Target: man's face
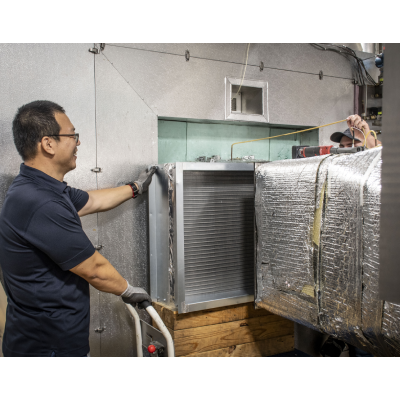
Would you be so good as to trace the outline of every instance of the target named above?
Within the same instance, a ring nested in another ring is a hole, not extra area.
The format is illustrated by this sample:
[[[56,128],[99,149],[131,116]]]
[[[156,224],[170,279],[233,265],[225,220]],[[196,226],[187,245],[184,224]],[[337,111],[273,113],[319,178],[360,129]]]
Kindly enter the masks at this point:
[[[354,133],[355,138],[354,143],[354,147],[357,147],[362,146],[364,139],[362,133],[359,132],[355,130]],[[346,136],[342,136],[339,147],[341,148],[352,147],[353,145],[353,140],[349,138]],[[359,139],[362,141],[360,141],[355,139]]]
[[[354,141],[354,146],[357,147],[362,146],[364,142],[364,137],[362,133],[355,129],[354,132],[355,139],[359,139],[361,141],[355,140]],[[339,147],[342,148],[348,147],[352,147],[352,143],[353,143],[352,139],[351,139],[346,136],[342,136]],[[367,135],[367,143],[366,143],[368,148],[372,148],[376,147],[375,140],[372,134]],[[377,144],[381,144],[381,142],[377,140]]]
[[[60,168],[64,173],[64,174],[76,168],[77,152],[78,151],[77,146],[80,146],[80,140],[77,144],[74,136],[59,136],[60,141],[55,141],[55,146],[56,150],[54,160]],[[75,129],[73,125],[67,116],[63,113],[55,113],[55,118],[61,128],[59,134],[62,135],[75,135]]]

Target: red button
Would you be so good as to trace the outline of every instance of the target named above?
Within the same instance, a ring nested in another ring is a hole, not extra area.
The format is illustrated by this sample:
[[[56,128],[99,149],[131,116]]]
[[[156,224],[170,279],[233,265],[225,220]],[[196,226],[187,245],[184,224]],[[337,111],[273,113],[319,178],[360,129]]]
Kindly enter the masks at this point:
[[[149,353],[154,353],[156,351],[156,347],[153,345],[149,345],[147,350],[148,350]]]

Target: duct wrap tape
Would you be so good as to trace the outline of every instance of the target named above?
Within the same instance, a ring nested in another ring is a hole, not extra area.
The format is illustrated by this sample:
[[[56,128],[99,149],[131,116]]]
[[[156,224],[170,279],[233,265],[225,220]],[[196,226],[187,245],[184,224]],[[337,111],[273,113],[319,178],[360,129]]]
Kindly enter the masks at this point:
[[[341,339],[376,355],[400,355],[400,307],[394,304],[384,303],[378,299],[379,253],[379,230],[381,175],[381,149],[377,148],[351,155],[324,156],[307,159],[278,161],[262,165],[256,169],[257,281],[256,290],[256,305],[299,323]]]

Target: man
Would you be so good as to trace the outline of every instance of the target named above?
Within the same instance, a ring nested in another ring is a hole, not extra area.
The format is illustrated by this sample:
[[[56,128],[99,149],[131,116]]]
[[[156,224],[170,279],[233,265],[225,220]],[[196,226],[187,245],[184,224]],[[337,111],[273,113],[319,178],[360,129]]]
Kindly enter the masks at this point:
[[[353,132],[354,134],[354,146],[357,147],[362,146],[366,139],[366,147],[371,148],[376,147],[382,143],[379,141],[375,141],[375,137],[371,134],[369,134],[370,130],[368,124],[357,115],[352,115],[347,118],[347,122],[348,128],[343,132],[336,132],[331,135],[330,140],[337,143],[340,143],[339,147],[342,148],[349,147],[353,147]],[[364,138],[363,128],[365,133],[365,137]]]
[[[137,181],[115,188],[87,192],[69,187],[63,180],[65,174],[76,168],[77,152],[80,144],[79,135],[62,107],[49,101],[35,101],[20,107],[13,121],[13,134],[16,147],[23,160],[18,174],[9,189],[0,216],[0,264],[3,271],[4,285],[8,300],[5,331],[3,341],[3,355],[8,356],[85,356],[89,351],[89,283],[99,290],[121,296],[124,301],[133,305],[151,299],[144,289],[131,286],[103,256],[95,250],[81,227],[80,216],[109,210],[128,200],[144,193],[150,184],[155,168],[142,173]]]

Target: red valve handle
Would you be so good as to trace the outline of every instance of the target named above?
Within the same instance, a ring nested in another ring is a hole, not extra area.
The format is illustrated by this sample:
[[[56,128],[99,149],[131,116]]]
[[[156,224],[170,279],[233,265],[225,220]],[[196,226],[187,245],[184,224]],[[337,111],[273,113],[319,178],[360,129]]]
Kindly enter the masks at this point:
[[[149,353],[154,353],[156,351],[156,347],[153,345],[149,345],[147,349]]]

